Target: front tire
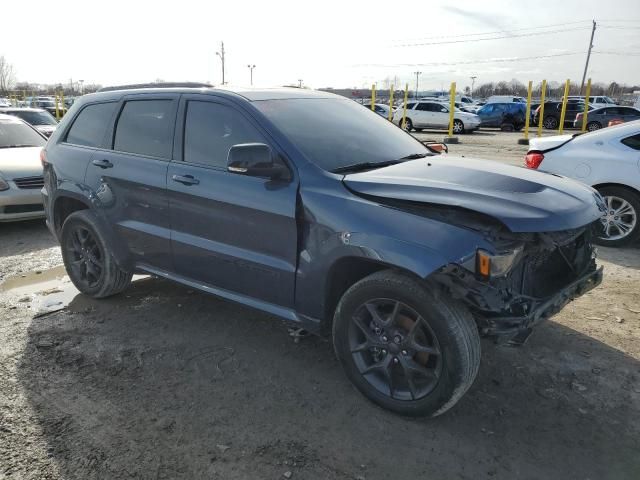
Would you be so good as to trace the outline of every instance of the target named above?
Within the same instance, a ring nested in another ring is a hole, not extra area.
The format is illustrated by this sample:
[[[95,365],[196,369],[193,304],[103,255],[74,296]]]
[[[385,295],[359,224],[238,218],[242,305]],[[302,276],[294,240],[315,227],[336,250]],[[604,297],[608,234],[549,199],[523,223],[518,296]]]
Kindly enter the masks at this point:
[[[82,210],[73,213],[66,218],[62,227],[61,238],[61,246],[63,261],[70,279],[79,291],[94,298],[102,298],[114,295],[126,289],[130,283],[132,276],[132,272],[128,272],[118,267],[105,239],[99,228],[94,214],[87,210]]]
[[[411,119],[407,118],[405,120],[404,127],[405,131],[410,132],[412,131],[413,127],[413,125]]]
[[[348,289],[341,299],[335,312],[333,328],[333,341],[336,354],[351,382],[367,398],[382,407],[407,416],[438,416],[453,406],[471,386],[478,372],[480,361],[480,341],[477,327],[469,311],[464,305],[445,296],[436,285],[425,284],[404,274],[388,270],[375,273],[361,280]]]
[[[599,188],[599,193],[603,196],[608,211],[601,217],[602,229],[596,236],[594,242],[603,246],[619,247],[628,245],[636,241],[640,236],[640,196],[631,190],[623,187],[612,186]]]
[[[464,124],[461,120],[455,119],[453,123],[453,133],[457,134],[461,134],[465,132]]]

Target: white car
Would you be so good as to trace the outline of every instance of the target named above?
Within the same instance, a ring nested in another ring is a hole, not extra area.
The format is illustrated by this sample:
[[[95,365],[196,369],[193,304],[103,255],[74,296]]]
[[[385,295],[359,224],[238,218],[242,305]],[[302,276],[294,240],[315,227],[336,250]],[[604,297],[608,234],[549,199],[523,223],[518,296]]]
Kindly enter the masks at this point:
[[[527,103],[527,100],[523,97],[516,96],[500,95],[494,95],[489,97],[486,101],[486,103],[509,103],[513,102],[518,103]]]
[[[531,139],[528,152],[525,158],[525,165],[529,168],[560,175],[574,179],[592,186],[604,197],[606,207],[601,220],[603,228],[598,234],[597,243],[609,246],[621,246],[629,244],[640,238],[640,120],[583,134],[563,135]]]
[[[46,142],[45,138],[31,126],[19,118],[8,115],[0,114],[0,222],[4,222],[40,218],[45,216],[41,191],[43,184],[43,168],[40,161],[40,153]]]
[[[450,117],[448,105],[435,101],[414,101],[408,103],[407,107],[405,129],[408,131],[415,130],[419,131],[424,128],[448,129]],[[479,127],[481,120],[477,115],[465,112],[455,109],[454,114],[453,132],[459,134],[467,132],[471,132]],[[397,125],[401,124],[403,116],[403,108],[399,107],[395,112],[393,118],[393,123]]]

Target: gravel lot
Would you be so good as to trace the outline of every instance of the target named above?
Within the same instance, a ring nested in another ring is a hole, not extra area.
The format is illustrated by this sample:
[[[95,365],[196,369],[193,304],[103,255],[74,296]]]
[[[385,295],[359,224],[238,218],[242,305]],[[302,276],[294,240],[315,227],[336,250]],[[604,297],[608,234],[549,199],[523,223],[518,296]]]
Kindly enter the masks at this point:
[[[640,300],[637,287],[640,277],[640,249],[599,249],[606,276],[602,286],[569,305],[555,318],[538,328],[524,347],[514,349],[483,341],[483,360],[479,376],[469,393],[449,413],[432,420],[404,419],[373,406],[351,387],[336,362],[329,339],[312,337],[292,338],[283,322],[261,313],[155,278],[141,277],[122,295],[98,302],[77,294],[63,276],[59,249],[41,221],[15,224],[0,224],[0,396],[0,479],[52,479],[200,479],[419,479],[640,479]],[[462,144],[451,145],[450,152],[520,164],[527,147],[516,145],[520,133],[480,132],[460,137]],[[427,132],[418,137],[442,139],[442,132]]]

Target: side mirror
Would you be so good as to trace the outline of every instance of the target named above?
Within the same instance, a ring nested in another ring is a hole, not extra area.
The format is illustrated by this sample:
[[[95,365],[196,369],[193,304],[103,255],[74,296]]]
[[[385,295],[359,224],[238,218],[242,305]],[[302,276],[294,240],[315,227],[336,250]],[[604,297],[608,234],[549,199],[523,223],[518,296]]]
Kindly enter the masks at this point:
[[[288,177],[288,171],[284,165],[274,162],[274,156],[271,149],[268,145],[260,143],[248,143],[244,144],[238,144],[231,147],[228,153],[227,168],[229,172],[243,175],[268,178],[273,179],[283,179]]]

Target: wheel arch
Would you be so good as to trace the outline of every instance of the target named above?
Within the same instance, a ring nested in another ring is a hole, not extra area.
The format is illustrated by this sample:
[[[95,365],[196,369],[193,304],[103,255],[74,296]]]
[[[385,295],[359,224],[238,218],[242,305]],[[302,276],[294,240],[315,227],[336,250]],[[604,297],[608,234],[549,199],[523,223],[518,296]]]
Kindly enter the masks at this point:
[[[66,192],[56,197],[53,204],[53,226],[58,236],[67,217],[76,211],[90,209],[90,205],[88,201],[75,194]]]
[[[601,188],[612,187],[621,188],[629,191],[640,197],[640,191],[637,189],[628,185],[623,184],[614,182],[602,182],[604,183],[599,183],[591,186],[598,191]]]

